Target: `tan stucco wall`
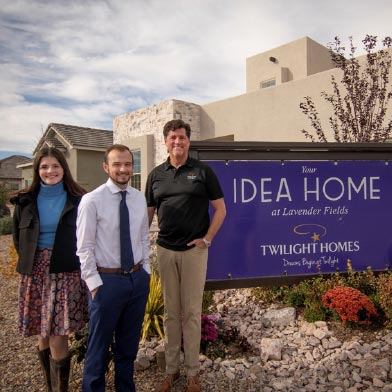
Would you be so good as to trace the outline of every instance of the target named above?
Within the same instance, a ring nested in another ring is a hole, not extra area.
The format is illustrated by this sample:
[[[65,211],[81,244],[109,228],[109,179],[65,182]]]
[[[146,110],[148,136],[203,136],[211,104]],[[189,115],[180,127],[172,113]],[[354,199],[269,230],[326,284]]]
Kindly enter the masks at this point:
[[[33,178],[33,171],[32,164],[28,166],[22,168],[22,180],[21,189],[26,188],[31,185]]]
[[[77,163],[77,174],[75,178],[78,183],[82,186],[88,191],[92,190],[99,186],[107,180],[107,174],[104,172],[103,167],[104,155],[105,155],[104,151],[76,150],[71,151],[77,151],[76,157]]]
[[[73,178],[76,181],[80,183],[80,185],[84,186],[85,185],[81,184],[78,178],[78,167],[77,150],[68,148],[64,151],[63,152],[66,159]]]
[[[307,64],[307,76],[309,76],[321,72],[335,68],[335,67],[331,59],[329,50],[326,47],[307,37],[306,36],[307,54],[306,52]]]
[[[246,92],[249,93],[260,89],[260,83],[271,79],[275,79],[277,85],[290,81],[302,79],[315,73],[324,71],[333,67],[330,57],[328,49],[307,37],[305,37],[295,41],[256,55],[246,59]],[[270,56],[277,60],[274,62],[270,61]]]
[[[221,139],[232,138],[236,141],[256,141],[299,142],[308,141],[300,130],[305,129],[313,134],[313,130],[307,117],[302,112],[299,106],[306,96],[310,96],[313,100],[322,122],[323,129],[330,141],[334,141],[330,132],[328,119],[333,113],[331,106],[321,96],[321,91],[332,92],[331,77],[334,76],[339,82],[341,71],[333,67],[328,49],[307,37],[295,41],[247,59],[247,92],[241,95],[201,105],[175,100],[165,101],[115,118],[113,124],[114,141],[128,143],[132,147],[133,139],[145,135],[153,135],[152,148],[153,159],[142,159],[142,167],[156,166],[166,158],[167,154],[162,135],[162,130],[165,122],[174,118],[181,118],[190,123],[193,131],[191,140]],[[276,78],[277,86],[260,89],[260,82]],[[271,56],[276,58],[276,63],[269,60]],[[364,56],[358,60],[366,60]]]
[[[334,141],[331,134],[328,119],[333,114],[332,107],[321,96],[322,90],[332,94],[331,76],[334,76],[338,82],[341,77],[341,71],[334,68],[326,71],[317,73],[310,76],[278,85],[274,87],[253,91],[249,93],[210,103],[201,106],[201,139],[206,139],[234,134],[234,141],[306,141],[305,137],[299,130],[304,129],[313,131],[308,119],[302,112],[299,106],[306,96],[310,96],[313,100],[322,122],[324,132],[330,136],[329,141]],[[366,61],[366,55],[357,59],[361,62]],[[389,78],[392,80],[392,69]]]
[[[314,99],[316,107],[320,108],[319,113],[323,119],[329,113],[326,106],[320,96],[320,86],[324,86],[327,91],[330,75],[329,71],[310,76],[305,79],[289,82],[273,87],[211,103],[202,106],[201,119],[202,139],[224,136],[230,134],[234,134],[234,141],[304,141],[304,136],[298,130],[309,127],[307,118],[302,113],[299,106],[304,96],[310,95]]]

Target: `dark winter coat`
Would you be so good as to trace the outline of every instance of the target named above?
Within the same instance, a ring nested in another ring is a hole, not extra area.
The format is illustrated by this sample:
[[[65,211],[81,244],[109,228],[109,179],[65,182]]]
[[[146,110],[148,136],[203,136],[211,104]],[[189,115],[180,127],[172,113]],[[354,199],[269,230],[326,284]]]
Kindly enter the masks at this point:
[[[14,244],[19,257],[16,269],[18,273],[31,275],[32,271],[35,252],[37,248],[40,227],[39,222],[39,216],[37,204],[37,196],[32,193],[25,193],[11,199],[11,203],[15,204],[15,209],[13,219],[13,234]],[[56,232],[50,263],[50,273],[71,272],[76,270],[80,270],[80,262],[76,252],[76,226],[77,210],[81,197],[77,196],[71,196],[68,194],[65,206],[61,214]]]

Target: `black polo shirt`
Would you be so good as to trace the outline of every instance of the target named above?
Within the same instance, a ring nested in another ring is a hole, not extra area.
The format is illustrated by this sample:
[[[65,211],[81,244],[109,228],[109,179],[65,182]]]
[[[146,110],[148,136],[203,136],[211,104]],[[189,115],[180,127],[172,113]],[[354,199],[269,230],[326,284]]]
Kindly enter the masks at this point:
[[[177,169],[171,165],[169,159],[151,171],[148,177],[146,187],[146,197],[148,207],[157,207],[159,232],[157,242],[161,246],[173,250],[180,251],[190,249],[186,244],[195,239],[204,237],[208,230],[210,222],[208,211],[209,207],[209,200],[215,200],[223,197],[223,193],[216,175],[208,165],[197,160],[189,157],[185,164]]]

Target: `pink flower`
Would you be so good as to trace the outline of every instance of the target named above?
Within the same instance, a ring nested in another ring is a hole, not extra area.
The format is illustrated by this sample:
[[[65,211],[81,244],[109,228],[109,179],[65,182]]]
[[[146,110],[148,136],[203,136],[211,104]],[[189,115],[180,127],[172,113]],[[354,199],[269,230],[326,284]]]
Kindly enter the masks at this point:
[[[216,323],[215,325],[216,316],[212,315],[208,315],[202,314],[201,319],[201,341],[208,344],[209,343],[216,341],[218,333]]]

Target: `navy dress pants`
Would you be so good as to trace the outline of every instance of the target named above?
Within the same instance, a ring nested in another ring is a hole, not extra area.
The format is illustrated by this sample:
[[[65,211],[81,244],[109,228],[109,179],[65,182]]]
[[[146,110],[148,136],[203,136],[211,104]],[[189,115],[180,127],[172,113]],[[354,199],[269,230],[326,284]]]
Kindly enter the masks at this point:
[[[98,290],[94,298],[90,303],[89,333],[87,351],[85,359],[82,387],[82,392],[105,392],[105,374],[108,366],[109,348],[114,338],[115,392],[135,392],[135,387],[133,379],[134,362],[137,354],[145,308],[148,297],[150,275],[142,268],[132,274],[126,275],[101,273],[103,284]]]

